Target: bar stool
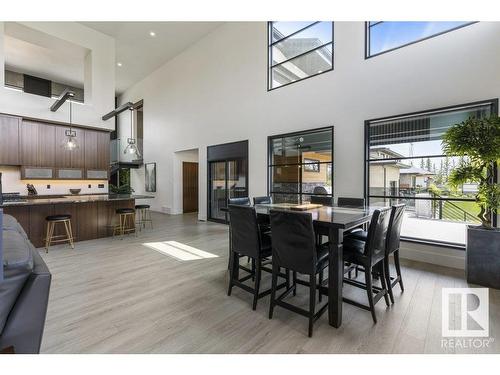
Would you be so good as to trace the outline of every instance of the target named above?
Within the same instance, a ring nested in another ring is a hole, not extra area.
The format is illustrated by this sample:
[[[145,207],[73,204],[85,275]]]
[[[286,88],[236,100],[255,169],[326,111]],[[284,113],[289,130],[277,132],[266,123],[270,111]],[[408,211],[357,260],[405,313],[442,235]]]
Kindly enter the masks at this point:
[[[68,242],[73,250],[74,248],[73,237],[71,223],[71,215],[65,214],[61,214],[57,215],[50,215],[46,217],[47,224],[47,228],[45,240],[45,245],[46,253],[48,253],[49,248],[52,243]],[[65,234],[58,235],[54,235],[54,231],[57,224],[63,223],[65,230]]]
[[[135,208],[138,214],[137,217],[138,220],[137,223],[139,226],[139,230],[141,230],[141,228],[145,228],[146,224],[146,223],[150,223],[151,227],[152,230],[153,228],[152,218],[151,216],[150,205],[144,204],[140,204],[142,205],[135,205]]]
[[[136,233],[135,220],[135,209],[131,208],[119,208],[115,211],[119,218],[119,224],[114,226],[113,231],[113,237],[117,231],[122,235],[132,232]]]

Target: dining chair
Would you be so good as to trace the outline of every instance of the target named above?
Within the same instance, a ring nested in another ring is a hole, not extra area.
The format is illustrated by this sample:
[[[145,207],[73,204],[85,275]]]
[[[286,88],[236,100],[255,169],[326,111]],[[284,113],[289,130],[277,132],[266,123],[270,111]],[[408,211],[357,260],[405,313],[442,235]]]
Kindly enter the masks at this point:
[[[374,323],[377,323],[375,309],[375,305],[383,296],[387,306],[390,306],[385,276],[385,256],[386,242],[390,217],[390,208],[376,209],[372,216],[370,224],[365,241],[359,239],[349,235],[344,238],[343,247],[344,261],[357,266],[365,275],[365,283],[348,278],[344,278],[344,283],[366,290],[369,304],[369,306],[364,305],[348,298],[344,298],[343,301],[371,312]],[[373,273],[380,273],[381,288],[373,285]]]
[[[270,196],[262,196],[258,197],[254,197],[253,200],[254,205],[259,204],[272,204],[272,197]]]
[[[386,243],[386,255],[384,260],[385,264],[385,272],[384,274],[386,281],[391,302],[394,303],[394,298],[392,289],[398,282],[403,293],[404,289],[401,273],[399,257],[401,228],[404,215],[405,204],[399,204],[392,206]],[[396,278],[390,278],[389,259],[391,254],[393,255],[396,272]]]
[[[260,293],[260,286],[262,271],[273,272],[273,270],[264,266],[270,264],[271,261],[267,259],[272,253],[270,236],[263,233],[259,230],[256,213],[254,207],[242,205],[229,205],[231,236],[230,267],[230,277],[227,295],[230,296],[234,285],[244,290],[253,294],[253,300],[252,309],[256,309],[258,299],[270,294],[271,288]],[[255,270],[251,270],[243,269],[251,274],[239,279],[239,270],[241,269],[239,262],[241,256],[247,256],[251,258],[255,266]],[[287,281],[279,286],[280,288],[290,284],[287,271],[286,275],[280,273],[279,276],[285,277]],[[253,288],[243,283],[251,278],[255,280]]]
[[[363,198],[341,197],[338,197],[337,202],[337,207],[356,208],[365,208],[365,199]],[[352,271],[356,272],[355,273],[355,278],[357,278],[359,273],[357,266],[353,266],[349,264],[346,265],[352,269],[348,274],[349,279],[352,277]],[[366,223],[358,227],[353,229],[348,232],[350,233],[360,231],[366,229]]]
[[[231,205],[242,205],[249,206],[251,205],[250,198],[248,197],[237,197],[233,198],[229,198],[228,200],[228,204]]]
[[[329,207],[333,206],[333,198],[330,196],[318,196],[312,195],[310,198],[310,203],[315,204],[320,204],[323,206],[329,206]]]
[[[315,186],[313,190],[313,194],[328,194],[328,192],[325,187],[321,186]]]
[[[400,261],[399,257],[401,228],[404,215],[405,204],[392,205],[388,227],[385,251],[385,256],[384,261],[385,267],[385,273],[384,275],[386,282],[391,303],[394,303],[393,288],[398,282],[403,293],[404,287],[401,272]],[[358,231],[348,235],[349,237],[363,241],[367,240],[367,231]],[[396,277],[391,277],[390,274],[389,260],[391,255],[393,255],[396,272]]]
[[[235,198],[229,198],[228,200],[228,204],[231,205],[238,205],[249,206],[251,205],[249,197],[237,197]],[[229,259],[231,256],[231,243],[232,245],[231,236],[231,226],[229,229],[229,241],[230,255]],[[229,223],[230,221],[229,215],[229,211],[227,211],[225,215],[226,217],[226,222]],[[253,261],[252,263],[252,274],[254,274],[255,270],[255,265]],[[248,262],[250,262],[250,258],[248,256]],[[230,268],[230,264],[228,264],[228,268]],[[245,269],[244,266],[243,269]]]
[[[365,199],[363,198],[358,198],[342,197],[338,197],[337,202],[337,206],[342,207],[363,208],[364,208],[365,204]]]
[[[269,315],[269,319],[272,319],[275,306],[279,306],[309,318],[308,334],[310,338],[313,333],[313,324],[327,309],[329,303],[325,303],[316,313],[316,289],[320,294],[327,294],[323,286],[323,270],[328,266],[329,254],[328,249],[329,243],[317,246],[311,213],[271,210],[270,214],[271,230],[273,234],[272,243],[272,288]],[[296,294],[297,284],[309,286],[309,309],[305,310],[282,300],[292,293]],[[294,272],[293,284],[284,291],[280,296],[276,297],[277,280],[281,266]],[[309,276],[309,281],[299,280],[296,276],[297,272]],[[316,281],[316,275],[320,276],[317,285]]]

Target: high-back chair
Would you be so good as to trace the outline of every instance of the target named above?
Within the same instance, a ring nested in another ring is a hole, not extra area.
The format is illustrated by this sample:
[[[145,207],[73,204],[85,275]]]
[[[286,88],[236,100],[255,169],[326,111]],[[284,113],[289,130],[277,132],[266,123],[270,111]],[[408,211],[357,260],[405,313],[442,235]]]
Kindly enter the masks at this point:
[[[393,304],[394,302],[394,298],[392,289],[398,282],[403,293],[404,289],[401,273],[399,257],[400,243],[400,236],[405,207],[405,204],[399,204],[392,206],[387,235],[386,246],[386,255],[384,260],[385,264],[385,272],[384,276],[387,284],[389,296]],[[392,253],[394,257],[394,262],[397,276],[391,279],[389,267],[389,258]]]
[[[315,314],[316,288],[321,293],[326,293],[321,289],[322,273],[328,262],[328,243],[320,246],[316,244],[312,218],[310,213],[270,210],[271,230],[273,234],[272,244],[273,268],[272,289],[269,316],[272,320],[274,308],[277,305],[309,318],[309,337],[312,336],[314,323],[327,308],[328,304],[324,304]],[[282,300],[297,288],[297,280],[295,276],[293,285],[280,296],[276,298],[277,279],[280,266],[295,272],[309,276],[309,282],[304,284],[309,286],[309,310],[301,309]],[[318,286],[316,282],[316,274],[320,274]]]
[[[342,207],[363,208],[365,205],[365,199],[363,198],[340,197],[339,197],[337,201],[337,206]]]
[[[314,196],[314,195],[310,197],[310,203],[315,204],[320,204],[324,206],[329,206],[329,207],[333,206],[333,198],[330,196]]]
[[[251,205],[250,198],[248,197],[240,197],[236,198],[229,198],[228,200],[228,204],[231,205],[240,205],[249,206]]]
[[[383,268],[381,274],[385,275],[385,265],[384,261],[386,250],[386,242],[389,224],[390,214],[390,208],[383,208],[374,211],[367,234],[366,241],[361,240],[350,236],[344,237],[343,249],[345,261],[361,267],[365,274],[365,283],[345,278],[343,282],[366,290],[369,304],[369,307],[357,302],[344,297],[345,302],[370,311],[374,322],[377,322],[375,310],[375,305],[383,296],[388,307],[389,301],[386,280],[384,276],[380,277],[381,287],[374,286],[372,282],[372,274],[375,269]]]
[[[261,204],[272,204],[272,197],[270,196],[262,196],[258,197],[254,197],[253,200],[254,205]]]
[[[232,286],[237,286],[244,290],[253,294],[253,310],[256,309],[258,299],[263,297],[271,292],[271,289],[264,292],[260,293],[261,271],[273,272],[271,269],[263,268],[263,260],[271,255],[271,240],[269,236],[262,233],[259,229],[257,221],[257,216],[254,207],[243,205],[234,205],[230,204],[229,207],[231,237],[230,258],[230,278],[228,290],[228,296],[231,296]],[[240,269],[239,262],[241,256],[246,256],[252,259],[252,263],[255,264],[255,274],[251,270],[249,275],[239,279],[239,272]],[[254,289],[242,283],[251,278],[255,280]]]

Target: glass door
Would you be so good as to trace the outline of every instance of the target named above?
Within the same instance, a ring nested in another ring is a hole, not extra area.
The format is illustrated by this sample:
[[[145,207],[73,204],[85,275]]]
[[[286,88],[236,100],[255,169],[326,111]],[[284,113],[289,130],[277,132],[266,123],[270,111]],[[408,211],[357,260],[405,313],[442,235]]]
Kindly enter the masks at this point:
[[[248,196],[248,192],[246,176],[247,176],[246,169],[246,160],[240,159],[234,160],[227,161],[228,179],[228,198],[239,198]]]
[[[226,162],[224,161],[209,162],[209,192],[210,196],[209,201],[209,219],[217,221],[225,221],[225,212],[221,211],[222,208],[227,206],[226,189],[227,189],[226,174]]]
[[[228,198],[248,197],[247,159],[235,159],[237,160],[214,161],[209,163],[209,209],[208,216],[209,220],[226,223],[226,213],[220,209],[227,207]]]

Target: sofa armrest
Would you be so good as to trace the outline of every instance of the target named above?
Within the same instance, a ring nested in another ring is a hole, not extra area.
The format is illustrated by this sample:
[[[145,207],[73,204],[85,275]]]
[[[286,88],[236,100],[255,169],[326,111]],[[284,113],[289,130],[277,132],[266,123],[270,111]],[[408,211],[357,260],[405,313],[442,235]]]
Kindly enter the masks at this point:
[[[33,253],[33,269],[26,282],[13,308],[10,313],[3,331],[0,336],[0,348],[9,346],[13,346],[16,353],[29,354],[34,354],[39,353],[42,339],[46,316],[51,279],[51,275],[45,263],[36,250]]]

